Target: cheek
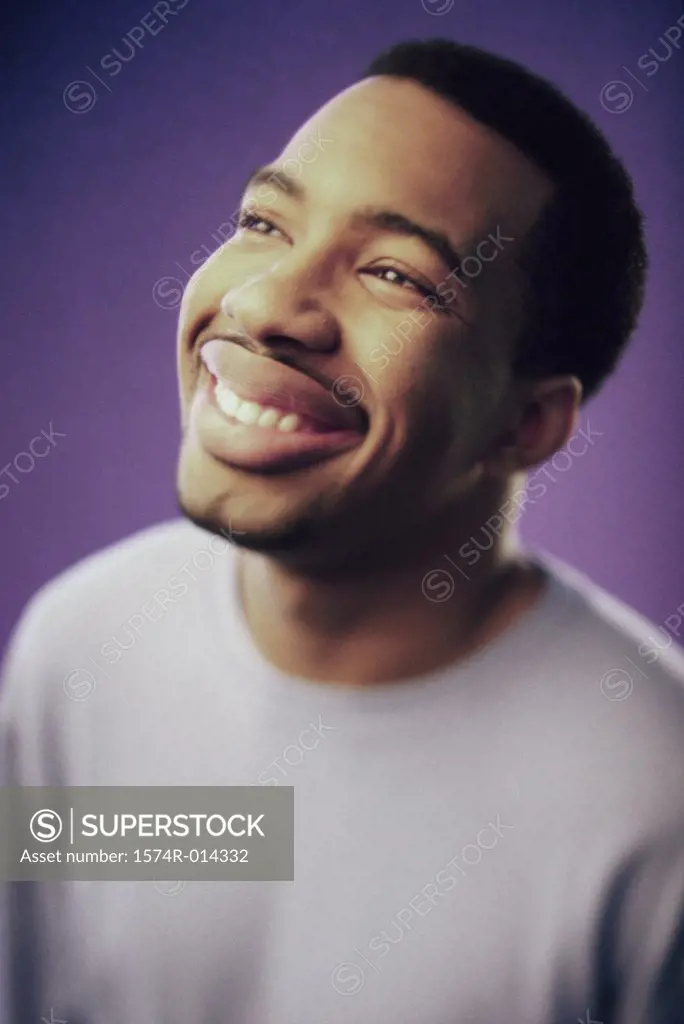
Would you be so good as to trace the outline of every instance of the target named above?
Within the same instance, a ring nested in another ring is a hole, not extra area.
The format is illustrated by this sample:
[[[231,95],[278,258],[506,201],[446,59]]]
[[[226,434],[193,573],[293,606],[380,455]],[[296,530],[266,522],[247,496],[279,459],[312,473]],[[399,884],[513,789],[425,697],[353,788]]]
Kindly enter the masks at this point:
[[[463,439],[472,417],[478,391],[477,366],[472,359],[469,331],[462,322],[455,320],[444,321],[433,316],[412,320],[406,314],[399,318],[383,318],[365,338],[363,349],[357,349],[358,364],[368,375],[368,384],[380,408],[385,411],[409,459],[418,451],[424,460],[440,459],[446,450],[451,448],[455,439]]]
[[[496,416],[505,388],[506,374],[492,347],[476,328],[467,328],[461,323],[449,324],[426,345],[412,349],[412,356],[402,369],[401,378],[393,384],[403,394],[407,420],[421,439],[424,447],[434,446],[437,454],[446,461],[467,462],[476,455]]]
[[[177,343],[178,347],[178,365],[181,388],[186,387],[191,383],[193,362],[188,352],[190,342],[198,332],[220,313],[220,304],[223,297],[230,288],[233,275],[230,271],[231,263],[226,257],[224,246],[211,255],[194,273],[188,280],[180,305],[179,314]]]
[[[197,268],[187,282],[180,307],[180,316],[181,322],[192,323],[198,316],[218,309],[221,298],[230,287],[230,283],[227,274],[231,263],[226,258],[226,244],[213,253],[201,266]]]
[[[426,316],[422,320],[412,311],[401,312],[375,309],[366,311],[348,331],[349,343],[358,366],[366,372],[373,382],[373,387],[386,400],[397,400],[409,394],[430,371],[430,366],[438,350],[439,332],[435,318]]]
[[[483,274],[481,289],[478,299],[478,331],[483,339],[488,358],[495,374],[506,376],[515,357],[515,351],[525,324],[524,301],[525,286],[518,271],[511,267],[504,253],[500,262],[488,268],[487,275]]]
[[[388,357],[384,375],[386,389],[399,398],[404,398],[410,404],[432,402],[441,407],[445,402],[445,396],[455,397],[461,388],[467,390],[474,382],[474,368],[467,330],[462,323],[455,321],[446,322],[435,321],[425,326],[404,320],[397,325],[382,346]]]
[[[177,355],[177,368],[179,384],[182,426],[186,425],[189,404],[197,381],[198,369],[195,355],[191,349],[192,342],[200,329],[217,314],[222,293],[216,294],[216,288],[212,284],[212,273],[204,264],[189,280],[180,305],[176,345]]]

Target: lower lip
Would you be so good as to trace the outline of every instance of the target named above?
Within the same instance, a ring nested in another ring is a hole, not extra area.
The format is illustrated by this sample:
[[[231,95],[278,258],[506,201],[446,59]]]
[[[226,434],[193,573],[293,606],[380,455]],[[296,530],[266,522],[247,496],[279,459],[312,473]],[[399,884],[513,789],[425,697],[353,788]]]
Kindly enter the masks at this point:
[[[308,429],[286,432],[242,423],[224,414],[217,404],[214,393],[215,379],[211,377],[199,384],[190,409],[190,425],[195,431],[204,449],[211,455],[235,468],[254,471],[283,472],[304,467],[330,458],[358,445],[364,437],[359,432],[346,430],[319,432]]]

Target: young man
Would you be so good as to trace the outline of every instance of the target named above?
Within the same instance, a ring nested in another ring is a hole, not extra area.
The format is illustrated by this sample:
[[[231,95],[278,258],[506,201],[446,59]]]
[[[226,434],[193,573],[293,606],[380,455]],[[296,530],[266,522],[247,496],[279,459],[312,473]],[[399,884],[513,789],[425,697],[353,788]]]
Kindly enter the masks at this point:
[[[646,264],[641,222],[627,174],[596,129],[557,90],[516,65],[471,48],[436,41],[395,46],[300,128],[273,163],[251,176],[237,233],[193,276],[181,307],[178,348],[183,434],[177,490],[187,521],[157,526],[88,559],[42,589],[27,608],[9,649],[1,709],[6,779],[19,785],[292,785],[296,786],[295,883],[190,883],[171,900],[145,882],[11,886],[3,1022],[36,1021],[47,1014],[80,1024],[465,1024],[575,1024],[673,1024],[684,1019],[684,663],[680,654],[647,645],[652,625],[569,569],[519,550],[513,527],[529,497],[523,474],[564,447],[594,442],[578,410],[612,370],[636,322]],[[86,680],[89,699],[68,699]]]

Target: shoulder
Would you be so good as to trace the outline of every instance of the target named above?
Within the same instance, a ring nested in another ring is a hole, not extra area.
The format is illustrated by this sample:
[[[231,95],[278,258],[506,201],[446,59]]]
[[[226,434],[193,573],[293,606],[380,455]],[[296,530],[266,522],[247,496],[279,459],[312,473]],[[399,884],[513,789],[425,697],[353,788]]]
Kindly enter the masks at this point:
[[[604,698],[620,702],[635,691],[639,680],[653,680],[652,694],[663,697],[665,690],[671,690],[674,699],[684,698],[684,652],[679,642],[684,622],[684,601],[659,625],[626,604],[581,573],[559,561],[546,556],[544,560],[556,601],[556,607],[562,610],[568,626],[568,638],[575,642],[574,661],[586,667],[604,668],[606,675],[600,677],[599,683]]]
[[[226,542],[189,522],[179,518],[149,527],[86,557],[51,579],[34,594],[25,607],[13,631],[5,659],[5,669],[19,660],[23,663],[38,661],[47,656],[53,661],[62,653],[79,649],[86,650],[103,629],[114,628],[137,611],[179,573],[213,542],[226,546]]]
[[[62,777],[55,766],[67,763],[75,749],[88,749],[93,726],[91,714],[108,705],[84,700],[107,673],[103,666],[103,643],[115,632],[139,630],[143,624],[164,618],[167,603],[176,601],[192,587],[198,599],[212,574],[206,571],[220,553],[231,548],[227,541],[181,519],[152,526],[81,560],[46,583],[31,597],[14,629],[3,660],[0,687],[0,775],[32,781],[23,784],[41,784],[40,779]],[[110,691],[121,696],[126,691],[118,686]],[[167,622],[168,631],[175,636],[173,622]]]
[[[210,534],[185,520],[178,519],[151,526],[121,540],[82,559],[51,579],[35,593],[25,608],[23,618],[42,622],[53,617],[64,618],[70,614],[87,612],[101,599],[112,600],[121,590],[132,592],[142,583],[149,587],[154,580],[181,567],[184,558],[192,558],[196,552],[207,546]]]
[[[159,643],[183,645],[185,632],[167,609],[181,599],[183,615],[205,608],[215,574],[209,571],[232,548],[228,541],[181,519],[149,527],[76,563],[41,587],[28,602],[13,632],[3,660],[0,687],[0,780],[8,779],[22,785],[67,784],[81,759],[88,759],[98,727],[114,713],[117,701],[132,709],[131,691],[141,679],[149,682],[150,668],[156,666]],[[126,674],[113,685],[100,688],[101,700],[87,700],[104,681],[111,681],[111,649],[116,641],[126,651],[137,641],[140,631],[154,628],[157,645],[140,644],[126,663]],[[183,596],[192,590],[196,604]]]
[[[82,559],[47,582],[34,596],[26,607],[36,611],[57,608],[64,601],[78,600],[106,587],[121,585],[149,576],[150,572],[173,564],[186,552],[189,557],[206,542],[207,533],[186,520],[177,519],[148,527]]]
[[[540,674],[535,688],[546,726],[558,751],[562,751],[568,770],[568,793],[585,792],[585,801],[602,808],[605,823],[629,814],[634,822],[667,828],[675,821],[684,821],[684,653],[677,643],[676,631],[684,616],[676,611],[660,627],[579,573],[552,559],[543,559],[550,573],[551,609],[544,622],[548,635],[539,638]]]

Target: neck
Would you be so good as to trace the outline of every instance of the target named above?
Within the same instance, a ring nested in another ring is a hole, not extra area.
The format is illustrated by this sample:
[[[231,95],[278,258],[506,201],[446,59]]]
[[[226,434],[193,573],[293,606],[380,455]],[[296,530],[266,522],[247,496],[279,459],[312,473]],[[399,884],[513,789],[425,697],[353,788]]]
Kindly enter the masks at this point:
[[[427,558],[425,550],[365,577],[320,580],[306,575],[258,553],[241,550],[239,558],[240,589],[244,613],[255,643],[263,654],[281,672],[322,682],[352,682],[360,685],[394,681],[414,677],[460,661],[496,638],[537,600],[543,586],[540,572],[522,556],[512,537],[503,533],[472,567],[463,564],[462,572],[441,553],[445,550],[456,552],[463,539],[454,537],[448,547],[444,540]]]

